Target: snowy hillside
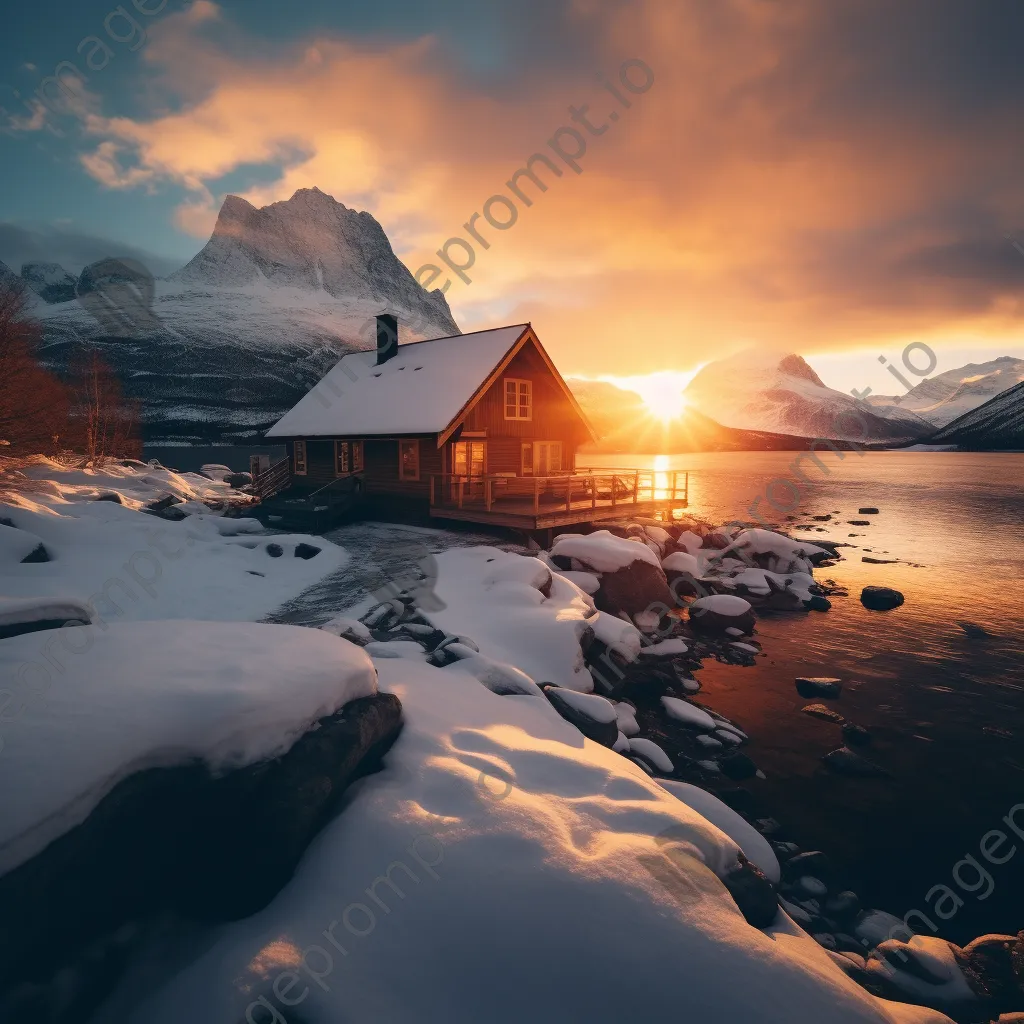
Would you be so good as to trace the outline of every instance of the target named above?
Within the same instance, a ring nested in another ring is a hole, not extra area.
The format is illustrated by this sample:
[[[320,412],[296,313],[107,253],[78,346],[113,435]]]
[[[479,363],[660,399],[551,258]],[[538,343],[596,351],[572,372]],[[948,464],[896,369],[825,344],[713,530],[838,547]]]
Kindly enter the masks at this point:
[[[259,210],[238,197],[227,197],[211,240],[196,257],[167,280],[150,281],[141,276],[117,275],[99,263],[82,271],[81,282],[90,281],[89,294],[80,300],[48,305],[38,300],[33,311],[45,326],[44,361],[61,371],[85,338],[95,343],[122,378],[130,395],[143,401],[146,439],[151,442],[200,441],[229,443],[253,438],[290,408],[347,352],[374,346],[373,316],[385,306],[398,310],[404,341],[459,332],[441,291],[425,292],[394,253],[382,228],[369,213],[352,211],[316,189],[299,191],[289,200]]]
[[[980,364],[970,364],[942,373],[923,381],[903,396],[871,396],[866,400],[881,412],[883,408],[915,413],[938,427],[942,427],[1024,380],[1024,359],[1005,356]]]
[[[707,365],[693,379],[684,393],[689,405],[727,426],[738,428],[804,436],[882,441],[916,438],[927,432],[931,424],[914,414],[897,409],[880,408],[869,411],[851,395],[828,388],[800,355],[778,352],[748,350]]]
[[[1024,382],[1021,382],[980,406],[951,422],[928,439],[929,443],[950,443],[966,449],[1001,450],[1024,450]]]

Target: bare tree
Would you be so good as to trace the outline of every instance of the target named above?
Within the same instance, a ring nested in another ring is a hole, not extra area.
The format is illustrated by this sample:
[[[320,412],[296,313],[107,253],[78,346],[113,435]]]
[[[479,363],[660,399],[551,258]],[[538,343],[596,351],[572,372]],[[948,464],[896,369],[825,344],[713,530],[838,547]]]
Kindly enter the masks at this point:
[[[71,394],[61,380],[40,365],[36,354],[42,334],[39,325],[29,314],[25,286],[19,279],[0,281],[0,441],[5,441],[4,450],[9,455],[54,454],[69,446],[68,421]]]
[[[142,445],[140,434],[140,410],[139,403],[124,396],[119,379],[95,348],[84,350],[74,361],[71,369],[73,393],[71,419],[75,437],[74,447],[92,461],[98,461],[108,458],[141,457]]]

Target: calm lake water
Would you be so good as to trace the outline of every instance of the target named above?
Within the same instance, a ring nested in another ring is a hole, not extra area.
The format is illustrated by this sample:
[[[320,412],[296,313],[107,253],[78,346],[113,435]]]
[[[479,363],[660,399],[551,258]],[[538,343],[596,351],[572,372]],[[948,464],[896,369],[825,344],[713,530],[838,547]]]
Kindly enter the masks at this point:
[[[762,615],[757,628],[766,656],[750,669],[707,663],[700,676],[708,704],[740,722],[752,732],[748,751],[769,777],[751,784],[791,838],[805,848],[824,848],[848,874],[852,887],[873,904],[900,914],[914,907],[930,911],[924,895],[935,885],[948,884],[965,902],[954,918],[941,924],[940,935],[961,942],[988,931],[1015,932],[1024,927],[1024,839],[1012,859],[996,868],[979,856],[979,843],[1024,796],[1024,454],[877,452],[839,458],[827,450],[821,456],[829,475],[804,462],[814,485],[804,485],[794,524],[769,506],[765,488],[778,477],[798,481],[791,468],[795,453],[707,453],[678,456],[601,456],[600,464],[690,470],[691,513],[717,524],[741,518],[760,495],[757,511],[770,523],[824,527],[823,533],[794,529],[796,535],[850,543],[840,564],[816,572],[849,590],[827,613]],[[799,675],[837,676],[846,684],[834,709],[873,731],[874,743],[865,753],[894,774],[891,780],[842,779],[821,766],[819,757],[842,743],[838,726],[806,716],[792,680]],[[904,606],[889,612],[869,612],[859,601],[860,589],[869,583],[896,587],[907,597]],[[954,866],[968,853],[990,870],[991,885],[966,866],[959,871],[968,892],[953,880]],[[982,640],[969,639],[956,620],[978,622],[994,635]],[[792,489],[778,484],[772,495],[781,504],[792,499]],[[901,560],[885,566],[861,562],[863,555]],[[881,509],[877,517],[856,514],[865,505]],[[814,522],[809,516],[831,513],[832,522]],[[870,519],[871,526],[849,526],[850,519]]]

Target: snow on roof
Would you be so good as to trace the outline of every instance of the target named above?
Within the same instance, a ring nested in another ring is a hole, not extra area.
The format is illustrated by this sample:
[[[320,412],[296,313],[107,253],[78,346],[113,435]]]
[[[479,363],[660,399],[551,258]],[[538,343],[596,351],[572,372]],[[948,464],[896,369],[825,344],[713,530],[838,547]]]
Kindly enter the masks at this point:
[[[324,436],[433,433],[443,431],[528,328],[526,323],[496,329],[400,345],[396,355],[378,367],[375,350],[348,354],[267,433],[267,437],[311,437]]]

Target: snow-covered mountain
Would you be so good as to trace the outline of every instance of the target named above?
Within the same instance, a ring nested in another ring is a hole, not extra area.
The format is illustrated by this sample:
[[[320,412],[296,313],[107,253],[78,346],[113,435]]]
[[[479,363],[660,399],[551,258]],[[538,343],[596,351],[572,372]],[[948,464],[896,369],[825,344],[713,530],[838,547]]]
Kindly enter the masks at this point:
[[[802,357],[792,353],[748,350],[704,366],[686,388],[684,395],[689,405],[720,423],[729,427],[807,437],[846,438],[856,441],[893,441],[917,438],[930,431],[931,425],[920,417],[897,408],[867,408],[852,396],[827,387]]]
[[[57,263],[26,263],[22,267],[20,276],[33,292],[50,305],[75,300],[78,279]]]
[[[968,365],[942,373],[923,381],[903,396],[870,396],[867,400],[872,406],[916,413],[936,426],[942,427],[973,409],[982,405],[1001,392],[1024,380],[1024,359],[1005,356],[983,363]]]
[[[143,401],[146,439],[153,443],[234,443],[255,439],[305,394],[344,353],[375,346],[374,315],[386,306],[399,313],[401,341],[460,333],[441,291],[426,292],[394,253],[383,229],[369,213],[353,211],[316,189],[302,189],[289,200],[258,209],[239,197],[227,197],[209,243],[185,266],[165,280],[154,280],[142,266],[130,260],[105,260],[84,269],[78,281],[76,300],[52,305],[37,300],[33,311],[46,328],[42,357],[59,372],[85,340],[97,345],[125,383],[127,393]]]
[[[927,439],[929,443],[942,444],[954,444],[964,449],[979,450],[1024,450],[1024,381],[998,394],[987,402],[952,421]]]

